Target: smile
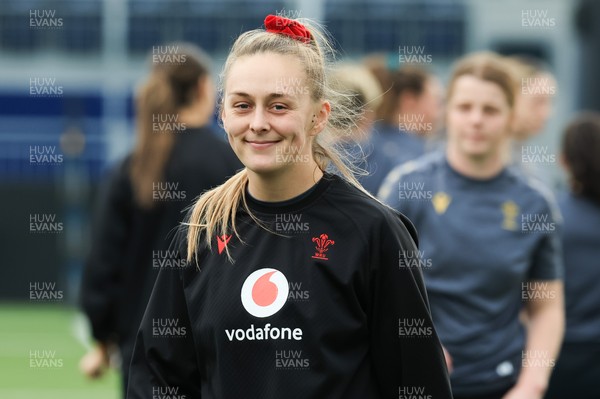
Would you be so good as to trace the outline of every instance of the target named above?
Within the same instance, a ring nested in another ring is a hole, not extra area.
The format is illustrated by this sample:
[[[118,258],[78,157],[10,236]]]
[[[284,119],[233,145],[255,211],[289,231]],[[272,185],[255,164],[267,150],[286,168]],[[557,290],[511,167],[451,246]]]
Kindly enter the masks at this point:
[[[246,141],[246,143],[250,145],[252,148],[259,149],[264,149],[269,148],[280,142],[280,140],[275,140],[277,141]]]

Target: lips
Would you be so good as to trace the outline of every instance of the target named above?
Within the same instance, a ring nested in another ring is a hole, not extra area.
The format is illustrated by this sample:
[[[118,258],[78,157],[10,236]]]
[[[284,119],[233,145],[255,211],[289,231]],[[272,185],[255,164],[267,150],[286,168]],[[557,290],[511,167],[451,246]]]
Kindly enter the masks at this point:
[[[270,147],[276,144],[282,140],[274,140],[270,141],[264,140],[259,141],[257,140],[254,141],[246,140],[246,143],[250,145],[252,147],[256,149],[265,149]]]
[[[465,137],[467,140],[479,142],[480,141],[484,141],[486,140],[486,136],[484,135],[473,134]]]

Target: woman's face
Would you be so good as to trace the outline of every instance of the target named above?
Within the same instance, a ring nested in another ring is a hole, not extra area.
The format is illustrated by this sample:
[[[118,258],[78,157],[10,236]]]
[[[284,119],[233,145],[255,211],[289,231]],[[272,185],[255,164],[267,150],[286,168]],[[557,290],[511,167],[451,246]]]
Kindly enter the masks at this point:
[[[503,145],[510,135],[510,127],[512,112],[504,92],[497,84],[469,75],[463,75],[455,80],[447,106],[447,124],[449,145],[454,146],[458,154],[468,158],[485,158],[498,155],[503,149]]]
[[[329,112],[329,103],[315,103],[310,96],[310,88],[300,61],[293,56],[270,53],[262,53],[238,58],[230,69],[225,81],[223,104],[221,117],[231,145],[237,156],[248,169],[258,174],[278,173],[295,167],[314,165],[311,148],[313,139],[325,126]]]

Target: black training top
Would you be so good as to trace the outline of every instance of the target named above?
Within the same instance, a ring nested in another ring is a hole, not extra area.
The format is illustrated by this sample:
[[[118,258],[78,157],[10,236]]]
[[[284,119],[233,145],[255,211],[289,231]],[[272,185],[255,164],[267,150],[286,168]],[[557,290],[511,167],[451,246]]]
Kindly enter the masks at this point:
[[[161,270],[138,334],[131,365],[128,398],[166,397],[216,399],[259,398],[263,399],[300,398],[352,399],[401,398],[415,393],[439,399],[452,398],[441,346],[432,325],[426,293],[419,269],[399,268],[401,253],[416,250],[416,233],[410,221],[334,175],[327,174],[308,192],[285,202],[265,203],[246,196],[251,211],[271,232],[257,225],[246,212],[239,210],[236,222],[241,241],[234,235],[214,237],[212,252],[201,244],[197,261],[175,270]],[[227,260],[227,247],[235,261],[233,265]],[[179,251],[186,253],[183,243]]]

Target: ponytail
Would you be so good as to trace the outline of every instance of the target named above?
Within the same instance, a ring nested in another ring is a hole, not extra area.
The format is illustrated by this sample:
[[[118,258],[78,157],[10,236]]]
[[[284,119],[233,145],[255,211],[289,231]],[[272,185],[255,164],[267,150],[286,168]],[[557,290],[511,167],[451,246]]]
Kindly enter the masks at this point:
[[[136,132],[137,140],[132,154],[131,163],[129,171],[132,184],[135,202],[144,209],[149,209],[153,207],[153,186],[163,180],[166,167],[172,152],[176,138],[176,132],[170,129],[172,123],[164,123],[174,119],[178,114],[179,110],[195,101],[198,95],[198,83],[201,78],[208,75],[210,70],[210,61],[207,55],[200,49],[192,45],[182,43],[169,46],[178,54],[177,60],[159,63],[153,63],[151,74],[140,90],[136,98]]]
[[[177,110],[174,105],[175,104],[173,92],[167,78],[158,72],[154,72],[147,83],[142,88],[137,99],[137,124],[138,138],[132,154],[130,172],[135,202],[147,210],[153,206],[153,185],[164,179],[164,169],[174,145],[175,137],[171,131],[163,129],[153,129],[154,125],[158,127],[165,124],[155,124],[154,120],[163,118],[163,115],[175,115]]]

